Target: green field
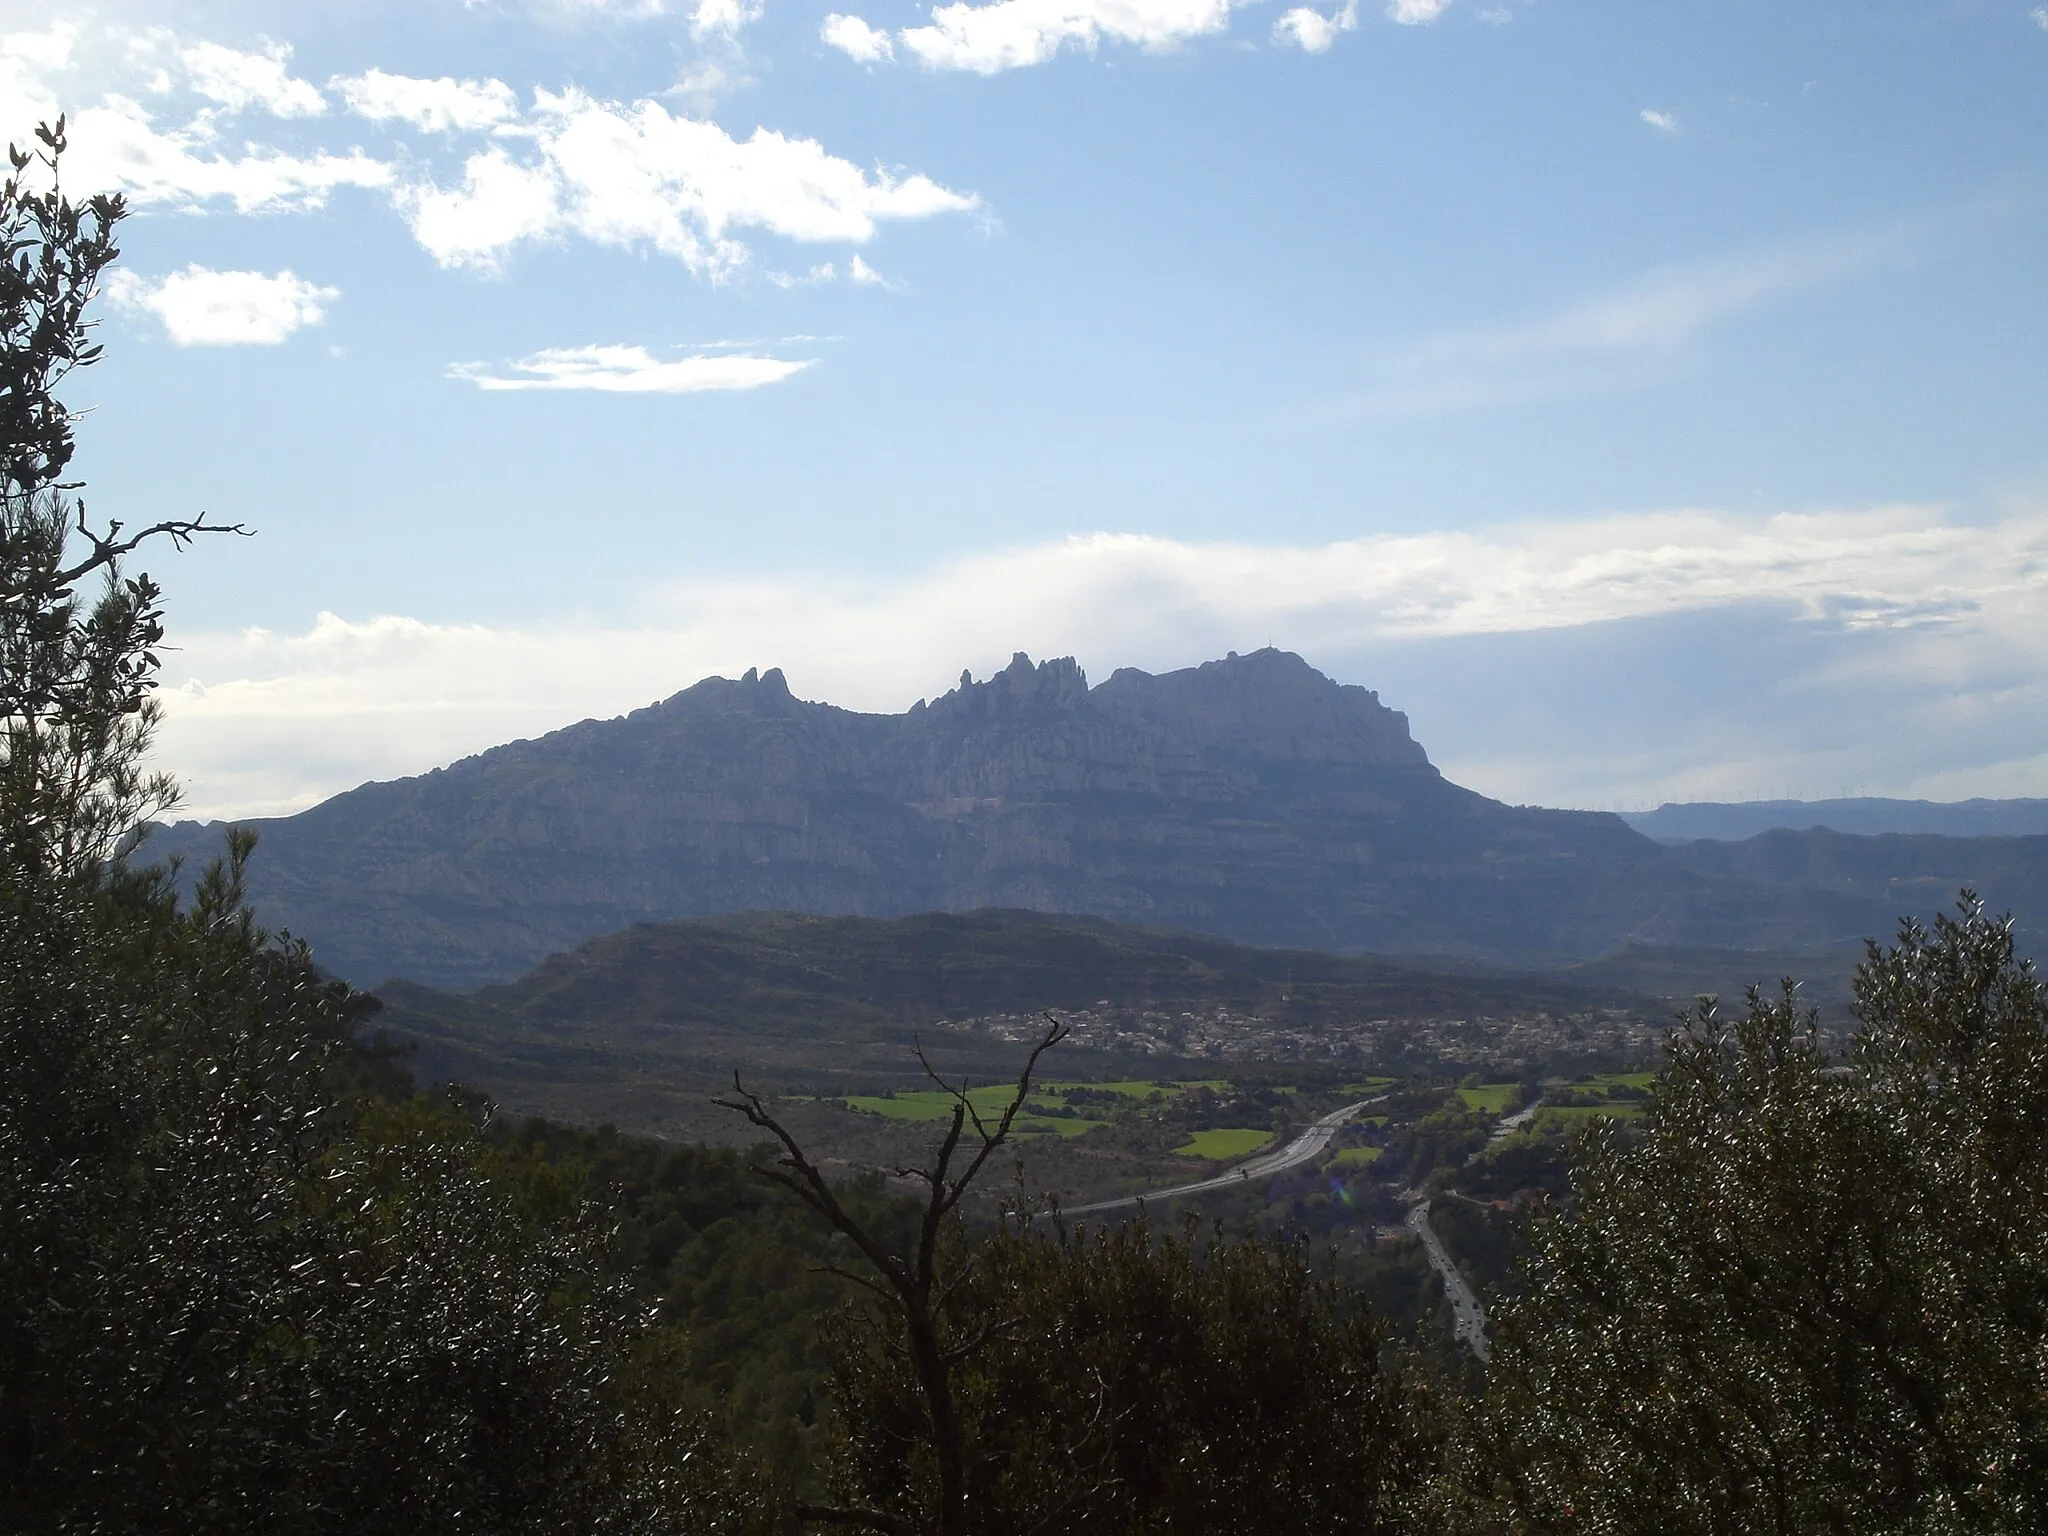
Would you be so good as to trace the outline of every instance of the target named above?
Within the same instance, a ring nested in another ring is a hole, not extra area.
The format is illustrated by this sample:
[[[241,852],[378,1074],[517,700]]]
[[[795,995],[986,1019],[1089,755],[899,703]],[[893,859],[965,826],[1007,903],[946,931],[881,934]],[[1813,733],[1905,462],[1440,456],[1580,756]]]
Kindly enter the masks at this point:
[[[950,1118],[954,1104],[953,1096],[939,1089],[910,1091],[884,1096],[850,1096],[843,1101],[849,1109],[893,1119],[913,1121],[942,1121]],[[1000,1115],[1007,1106],[1014,1091],[1012,1085],[970,1089],[969,1098],[975,1110],[985,1116]]]
[[[951,1118],[955,1101],[949,1093],[934,1089],[909,1091],[890,1095],[849,1096],[842,1102],[850,1110],[894,1120],[917,1123],[944,1122]],[[1028,1135],[1056,1134],[1071,1138],[1108,1123],[1105,1119],[1034,1114],[1032,1110],[1059,1107],[1059,1100],[1035,1091],[1012,1128],[1016,1133]],[[994,1085],[969,1089],[969,1098],[975,1111],[993,1123],[1007,1107],[1014,1092],[1014,1085]]]
[[[1358,1146],[1341,1149],[1330,1161],[1329,1166],[1336,1168],[1361,1167],[1370,1165],[1380,1157],[1384,1149],[1379,1146]]]
[[[1645,1107],[1644,1100],[1635,1095],[1651,1087],[1656,1073],[1644,1071],[1631,1073],[1602,1073],[1577,1080],[1565,1086],[1569,1092],[1601,1099],[1601,1103],[1581,1105],[1546,1104],[1539,1113],[1535,1130],[1547,1126],[1556,1129],[1569,1129],[1594,1116],[1606,1116],[1617,1119],[1632,1120],[1640,1117]],[[1615,1090],[1625,1090],[1624,1096],[1616,1097]]]
[[[1110,1112],[1100,1106],[1076,1105],[1077,1115],[1049,1114],[1044,1111],[1064,1108],[1064,1098],[1071,1090],[1112,1093],[1136,1103],[1172,1098],[1191,1088],[1205,1086],[1217,1091],[1231,1088],[1229,1080],[1213,1079],[1196,1081],[1128,1080],[1105,1082],[1058,1080],[1037,1083],[1012,1129],[1019,1134],[1075,1137],[1109,1123]],[[940,1089],[921,1089],[878,1095],[850,1095],[840,1101],[850,1111],[911,1123],[943,1123],[950,1118],[955,1102],[951,1095]],[[1009,1105],[1015,1084],[994,1083],[969,1089],[970,1103],[986,1120],[993,1121]],[[1235,1153],[1217,1152],[1196,1155],[1224,1157]]]
[[[1262,1148],[1274,1139],[1274,1132],[1264,1128],[1220,1128],[1196,1132],[1190,1142],[1176,1149],[1177,1154],[1213,1160],[1226,1160],[1245,1156]]]
[[[1476,1112],[1497,1116],[1502,1115],[1519,1087],[1516,1083],[1488,1084],[1473,1088],[1461,1087],[1457,1091],[1467,1108]]]
[[[1211,1079],[1194,1081],[1150,1080],[1131,1080],[1104,1082],[1089,1082],[1074,1080],[1049,1081],[1039,1086],[1047,1093],[1062,1094],[1071,1089],[1110,1092],[1142,1101],[1150,1098],[1156,1092],[1170,1098],[1192,1087],[1205,1086],[1217,1091],[1231,1087],[1229,1080]]]
[[[1592,1086],[1607,1087],[1622,1086],[1645,1090],[1649,1089],[1657,1076],[1652,1070],[1632,1073],[1611,1073],[1599,1074],[1576,1086]]]
[[[1385,1077],[1377,1077],[1340,1085],[1335,1091],[1338,1095],[1361,1097],[1381,1093],[1393,1086],[1396,1079]]]

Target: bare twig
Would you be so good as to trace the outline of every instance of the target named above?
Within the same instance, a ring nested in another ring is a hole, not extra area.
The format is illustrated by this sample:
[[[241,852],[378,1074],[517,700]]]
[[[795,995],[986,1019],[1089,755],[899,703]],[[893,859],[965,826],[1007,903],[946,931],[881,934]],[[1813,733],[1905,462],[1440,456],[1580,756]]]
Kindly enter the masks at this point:
[[[104,536],[95,532],[86,524],[84,505],[80,503],[77,510],[77,531],[92,547],[92,553],[77,565],[56,573],[54,580],[59,586],[69,586],[94,571],[109,566],[153,537],[168,536],[176,547],[183,548],[199,534],[228,534],[244,537],[252,537],[254,532],[241,523],[227,524],[208,523],[205,518],[166,520],[150,526],[124,540],[119,537],[123,525],[118,521],[111,521]]]
[[[895,1254],[846,1209],[820,1170],[757,1094],[748,1091],[735,1073],[733,1098],[715,1100],[774,1137],[783,1152],[776,1167],[757,1169],[763,1177],[790,1191],[853,1243],[884,1284],[830,1268],[884,1300],[902,1327],[901,1343],[891,1345],[909,1360],[918,1381],[940,1481],[938,1508],[924,1525],[942,1536],[956,1536],[966,1528],[967,1447],[952,1395],[950,1368],[1018,1325],[1015,1318],[986,1324],[964,1339],[948,1342],[942,1336],[942,1313],[963,1276],[940,1281],[937,1263],[948,1221],[993,1153],[1004,1143],[1029,1097],[1036,1067],[1044,1052],[1068,1037],[1068,1026],[1048,1012],[1048,1029],[1029,1054],[1004,1113],[992,1127],[976,1110],[965,1081],[959,1088],[945,1082],[918,1046],[915,1055],[929,1077],[954,1100],[947,1128],[928,1168],[896,1170],[925,1184],[914,1253]],[[801,1506],[799,1513],[808,1520],[892,1532],[911,1532],[913,1524],[885,1511],[849,1506]],[[970,1123],[977,1143],[958,1172],[953,1169]]]

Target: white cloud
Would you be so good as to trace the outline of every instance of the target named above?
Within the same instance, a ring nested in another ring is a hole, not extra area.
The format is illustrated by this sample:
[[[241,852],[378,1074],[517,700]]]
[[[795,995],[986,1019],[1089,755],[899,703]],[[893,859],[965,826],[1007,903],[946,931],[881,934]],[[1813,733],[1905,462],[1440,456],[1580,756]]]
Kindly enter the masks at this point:
[[[518,116],[517,94],[500,80],[425,79],[393,74],[373,68],[360,76],[335,78],[329,84],[340,93],[351,111],[373,121],[401,120],[425,132],[482,132]]]
[[[1822,239],[1656,272],[1617,292],[1573,305],[1533,322],[1486,330],[1454,332],[1432,337],[1378,361],[1371,388],[1342,407],[1346,414],[1403,415],[1468,409],[1601,387],[1639,376],[1644,366],[1679,349],[1710,327],[1775,298],[1852,276],[1873,266],[1902,242],[1895,234]]]
[[[891,288],[899,286],[870,266],[859,254],[855,252],[850,259],[848,269],[848,279],[856,284]]]
[[[874,63],[892,59],[895,51],[887,32],[873,27],[860,17],[832,12],[826,17],[819,34],[827,45],[839,49],[857,62]]]
[[[965,71],[988,75],[1047,62],[1068,47],[1092,53],[1104,40],[1160,51],[1228,30],[1232,9],[1249,0],[991,0],[983,5],[958,0],[932,9],[927,24],[903,29],[891,37],[859,17],[833,13],[820,31],[824,41],[859,61],[872,63],[893,56],[897,45],[928,69]],[[1338,35],[1357,26],[1359,0],[1344,0],[1339,8],[1327,14],[1305,5],[1289,9],[1272,27],[1273,40],[1317,53],[1329,50]],[[1451,0],[1390,0],[1386,14],[1397,23],[1414,24],[1436,20]]]
[[[1307,52],[1316,54],[1328,51],[1340,34],[1354,30],[1357,24],[1357,0],[1348,0],[1340,9],[1329,16],[1305,6],[1286,11],[1273,25],[1274,42],[1292,42]]]
[[[215,200],[231,201],[240,213],[319,208],[337,187],[384,188],[395,180],[391,167],[352,149],[346,156],[319,152],[301,156],[255,147],[236,158],[211,151],[205,135],[196,129],[159,129],[152,114],[125,98],[110,95],[103,104],[73,113],[69,126],[71,153],[66,162],[67,183],[77,190],[124,191],[133,202],[196,206]]]
[[[524,240],[542,238],[557,232],[561,218],[557,180],[544,169],[518,164],[505,149],[495,145],[468,158],[460,187],[443,188],[427,183],[402,188],[396,196],[418,242],[443,266],[493,268],[506,250]]]
[[[1639,114],[1642,121],[1653,128],[1668,133],[1677,131],[1678,125],[1676,117],[1668,112],[1645,108]]]
[[[511,365],[509,373],[493,373],[483,364],[460,364],[450,368],[449,376],[469,381],[488,391],[529,390],[576,390],[621,393],[682,393],[746,390],[781,381],[812,365],[812,360],[791,360],[731,353],[697,355],[670,361],[659,361],[640,346],[612,345],[542,350]]]
[[[1475,14],[1478,21],[1490,26],[1497,26],[1509,24],[1514,20],[1514,14],[1512,10],[1504,6],[1481,8]]]
[[[2048,31],[2048,6],[2035,7],[2029,14],[2031,20],[2044,31]]]
[[[1638,802],[1670,789],[1738,794],[1856,783],[1890,793],[1935,774],[2033,773],[2031,793],[2048,784],[2048,507],[1969,524],[1930,508],[1748,517],[1709,511],[1624,516],[1282,547],[1104,534],[957,558],[893,580],[819,571],[677,582],[640,622],[489,628],[383,618],[357,624],[326,616],[308,633],[181,634],[171,665],[166,763],[194,779],[193,806],[213,810],[299,805],[372,776],[418,771],[494,743],[659,699],[706,674],[781,664],[800,694],[859,709],[895,710],[945,689],[964,664],[983,672],[1022,647],[1037,656],[1075,654],[1098,680],[1116,666],[1174,667],[1273,640],[1408,709],[1441,762],[1493,793],[1582,804]],[[1515,689],[1568,687],[1590,669],[1600,684],[1539,720]],[[1602,659],[1598,668],[1523,665],[1562,649]],[[1620,704],[1603,696],[1639,655],[1641,675]],[[1555,762],[1516,748],[1517,731],[1553,746]],[[1768,694],[1770,729],[1741,713]],[[1677,749],[1664,740],[1675,720],[1692,722]],[[1654,720],[1635,719],[1640,701],[1663,701]]]
[[[732,49],[725,60],[698,58],[680,74],[675,85],[661,95],[686,101],[696,116],[708,117],[714,114],[721,98],[755,84],[754,77],[747,73],[737,49]]]
[[[748,259],[732,232],[755,228],[796,241],[865,243],[884,219],[913,219],[976,207],[976,199],[949,190],[920,174],[871,173],[825,152],[817,142],[758,128],[745,140],[734,140],[716,123],[672,115],[657,102],[604,103],[573,89],[557,95],[540,91],[530,127],[537,158],[520,163],[500,145],[470,158],[460,187],[416,186],[400,197],[418,239],[444,266],[493,266],[521,241],[571,232],[603,245],[653,248],[714,279],[728,276]]]
[[[483,136],[454,172],[414,156],[387,162],[362,151],[290,150],[259,142],[223,147],[223,113],[250,107],[303,116],[326,108],[320,92],[289,74],[283,44],[248,53],[159,31],[95,34],[123,78],[148,82],[170,58],[184,68],[149,105],[113,92],[72,111],[67,180],[76,191],[124,191],[132,201],[197,211],[224,201],[243,213],[314,209],[343,186],[385,191],[422,246],[443,266],[495,270],[520,244],[571,237],[672,256],[702,278],[725,279],[751,260],[745,238],[754,231],[798,242],[866,243],[882,223],[970,210],[980,203],[919,173],[880,166],[869,168],[830,154],[816,141],[760,127],[738,139],[704,115],[681,115],[657,99],[608,102],[579,90],[535,91],[532,110],[523,114],[512,88],[498,79],[417,78],[374,69],[329,82],[351,112],[375,121],[402,121],[424,131]],[[56,76],[74,66],[74,28],[0,36],[0,129],[20,136],[57,110]],[[748,83],[735,58],[699,62],[671,92],[706,109],[717,94]],[[692,14],[723,38],[760,12],[759,0],[704,0]],[[192,110],[197,94],[214,103]]]
[[[802,287],[814,286],[835,280],[837,273],[834,263],[826,262],[812,266],[807,272],[796,274],[772,270],[765,274],[769,282],[779,288],[787,290]]]
[[[36,123],[53,119],[61,109],[52,78],[71,69],[78,29],[70,23],[59,22],[42,32],[20,32],[0,36],[0,130],[24,142]]]
[[[328,105],[317,87],[288,73],[289,46],[267,43],[260,52],[244,52],[211,42],[201,42],[181,49],[179,58],[195,91],[233,113],[256,106],[282,118],[324,115]]]
[[[276,345],[301,329],[323,322],[326,305],[340,297],[339,290],[304,281],[288,270],[274,275],[251,271],[214,271],[195,264],[161,279],[145,279],[125,270],[113,273],[107,291],[117,307],[153,314],[161,321],[170,340],[181,346]]]
[[[24,143],[36,124],[66,110],[71,148],[66,164],[66,183],[77,192],[122,191],[135,203],[193,207],[224,200],[246,213],[321,206],[337,186],[384,188],[394,180],[391,168],[360,153],[295,153],[247,145],[239,154],[221,152],[217,123],[223,111],[254,107],[289,115],[312,115],[326,107],[317,90],[287,75],[284,49],[251,55],[211,44],[183,46],[164,33],[94,34],[92,49],[81,49],[76,26],[60,25],[45,32],[0,35],[0,134]],[[125,72],[171,89],[175,82],[152,62],[172,46],[187,60],[194,94],[213,102],[181,126],[168,125],[128,96],[87,91],[75,80],[86,52],[105,55],[109,39],[128,48],[120,54]]]
[[[747,26],[760,19],[765,9],[764,0],[697,0],[691,19],[692,32],[700,37],[716,35],[732,39]]]
[[[927,68],[971,71],[985,75],[1047,62],[1066,44],[1092,51],[1103,38],[1160,50],[1188,40],[1225,31],[1228,24],[1232,0],[998,0],[979,6],[958,1],[933,9],[929,24],[900,31],[897,40]]]

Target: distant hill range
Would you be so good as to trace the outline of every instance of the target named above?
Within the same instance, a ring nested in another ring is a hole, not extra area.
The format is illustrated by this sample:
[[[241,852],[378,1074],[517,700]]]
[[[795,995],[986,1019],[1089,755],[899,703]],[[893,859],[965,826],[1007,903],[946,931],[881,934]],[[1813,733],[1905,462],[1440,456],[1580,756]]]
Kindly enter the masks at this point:
[[[322,963],[363,985],[398,976],[450,990],[510,980],[551,955],[633,924],[762,909],[879,917],[998,908],[1087,914],[1267,945],[1446,959],[1514,968],[1564,965],[1639,945],[1808,951],[1891,931],[1900,912],[1944,904],[1940,880],[1973,878],[1973,865],[1922,859],[1908,905],[1871,871],[1807,859],[1807,877],[1782,882],[1771,858],[1725,865],[1652,841],[1615,815],[1508,806],[1448,782],[1374,692],[1333,682],[1294,655],[1270,649],[1157,676],[1125,668],[1092,689],[1072,659],[1033,665],[1027,658],[899,715],[864,714],[794,698],[780,671],[706,680],[651,708],[500,747],[417,778],[366,785],[292,817],[263,822],[251,891],[265,919],[311,938]],[[204,858],[219,849],[221,827],[186,823],[160,831],[156,850]]]
[[[1741,841],[1770,831],[1822,829],[1854,835],[1912,834],[1964,838],[2048,836],[2048,799],[1974,799],[1955,803],[1877,798],[1845,798],[1814,801],[1779,800],[1727,803],[1667,803],[1650,812],[1622,813],[1622,818],[1639,831],[1661,843],[1702,840]]]
[[[1653,1021],[1659,1011],[1639,992],[1601,979],[1585,984],[1568,975],[1434,974],[1373,959],[1267,948],[1084,917],[1005,911],[882,919],[759,912],[635,926],[554,956],[516,980],[457,996],[399,980],[382,986],[380,1026],[412,1044],[421,1080],[459,1078],[528,1107],[620,1118],[634,1100],[673,1101],[670,1083],[741,1064],[813,1082],[916,1076],[908,1047],[915,1037],[950,1069],[1003,1075],[1016,1069],[1015,1046],[963,1037],[943,1026],[990,1015],[1019,1016],[1024,1029],[1039,1011],[1181,1016],[1218,1013],[1315,1038],[1361,1021],[1573,1014],[1616,1007]]]

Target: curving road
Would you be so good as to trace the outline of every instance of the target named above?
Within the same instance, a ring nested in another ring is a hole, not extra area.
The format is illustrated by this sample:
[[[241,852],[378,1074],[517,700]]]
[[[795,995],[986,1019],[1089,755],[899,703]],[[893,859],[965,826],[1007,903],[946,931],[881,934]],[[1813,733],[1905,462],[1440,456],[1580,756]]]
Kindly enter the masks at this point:
[[[1279,1149],[1258,1155],[1222,1174],[1207,1179],[1065,1209],[1065,1215],[1081,1215],[1223,1189],[1240,1187],[1310,1162],[1326,1149],[1338,1129],[1358,1112],[1388,1097],[1383,1095],[1349,1104],[1324,1116]],[[1491,1359],[1484,1306],[1454,1263],[1428,1219],[1429,1201],[1417,1200],[1404,1225],[1420,1240],[1427,1260],[1442,1279],[1446,1300],[1452,1311],[1455,1337],[1483,1363]],[[1541,1100],[1500,1121],[1489,1140],[1496,1143],[1533,1117],[1541,1106]]]
[[[1339,1128],[1364,1108],[1384,1100],[1385,1094],[1350,1104],[1323,1116],[1282,1147],[1256,1156],[1222,1174],[1207,1179],[1064,1209],[1064,1215],[1081,1215],[1134,1205],[1141,1201],[1161,1202],[1184,1196],[1241,1186],[1296,1168],[1317,1158],[1328,1146]]]

